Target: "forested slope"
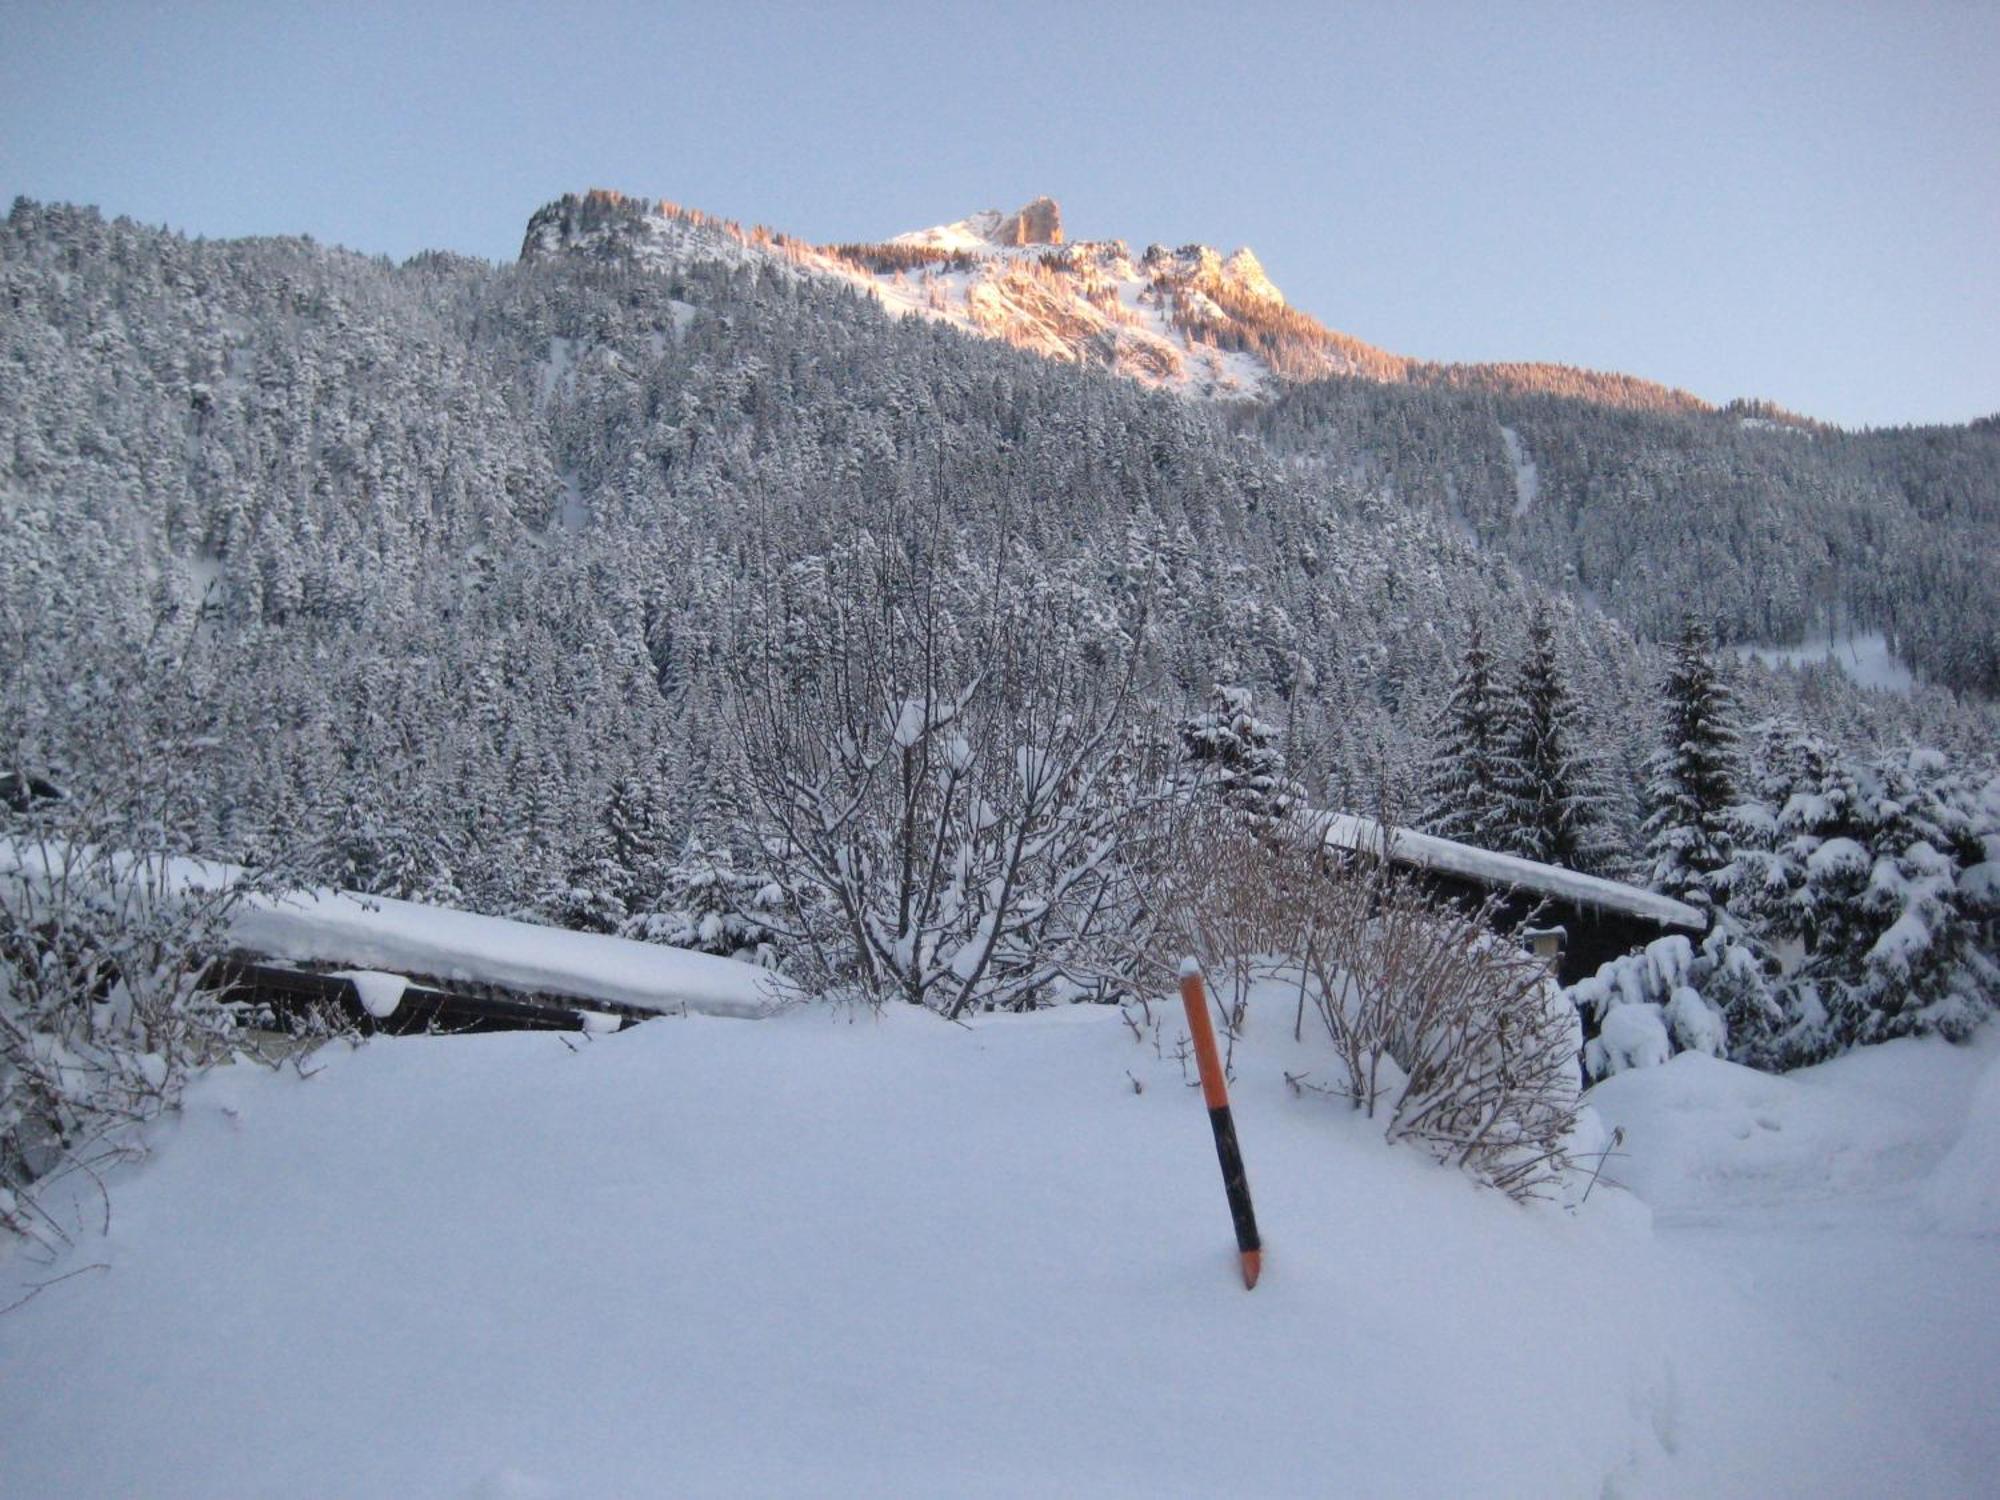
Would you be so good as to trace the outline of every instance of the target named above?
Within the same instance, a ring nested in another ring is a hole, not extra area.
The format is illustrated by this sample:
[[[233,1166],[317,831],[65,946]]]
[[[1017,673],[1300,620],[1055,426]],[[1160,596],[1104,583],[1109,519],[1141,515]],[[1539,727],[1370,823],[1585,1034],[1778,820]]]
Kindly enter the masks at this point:
[[[1990,699],[2000,688],[2000,435],[1990,424],[1850,433],[1791,417],[1754,402],[1722,410],[1626,407],[1543,393],[1429,388],[1338,380],[1290,388],[1275,402],[1240,409],[1238,422],[1308,474],[1339,474],[1462,524],[1548,585],[1583,593],[1651,638],[1666,638],[1691,608],[1733,641],[1776,643],[1864,628],[1882,630],[1905,661],[1928,679]]]

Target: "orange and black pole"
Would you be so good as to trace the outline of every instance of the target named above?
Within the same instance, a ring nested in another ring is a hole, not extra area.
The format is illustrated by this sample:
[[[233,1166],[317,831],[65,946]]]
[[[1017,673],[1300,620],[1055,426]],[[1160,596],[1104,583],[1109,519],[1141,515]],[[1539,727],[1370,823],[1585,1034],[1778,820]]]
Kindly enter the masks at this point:
[[[1191,1032],[1218,1157],[1239,1250],[1245,1289],[1256,1286],[1261,1268],[1261,1245],[1246,1175],[1228,1101],[1226,1085],[1201,972],[1194,959],[1182,963],[1179,985]]]

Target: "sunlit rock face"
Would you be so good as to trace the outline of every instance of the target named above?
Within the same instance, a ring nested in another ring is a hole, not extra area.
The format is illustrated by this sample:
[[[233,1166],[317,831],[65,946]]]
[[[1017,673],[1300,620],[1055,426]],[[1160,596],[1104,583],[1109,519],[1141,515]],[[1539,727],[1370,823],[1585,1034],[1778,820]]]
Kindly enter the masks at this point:
[[[993,235],[994,243],[1004,246],[1059,245],[1064,241],[1060,207],[1051,197],[1039,197],[1003,219]]]

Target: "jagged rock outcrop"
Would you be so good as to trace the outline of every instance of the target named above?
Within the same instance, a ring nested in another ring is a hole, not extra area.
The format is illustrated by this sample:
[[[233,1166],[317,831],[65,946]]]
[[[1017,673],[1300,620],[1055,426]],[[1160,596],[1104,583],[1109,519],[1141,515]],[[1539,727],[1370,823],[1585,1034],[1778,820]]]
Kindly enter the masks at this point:
[[[1039,245],[1056,246],[1065,243],[1059,204],[1049,196],[1041,196],[1001,220],[990,236],[995,244],[1014,247]]]

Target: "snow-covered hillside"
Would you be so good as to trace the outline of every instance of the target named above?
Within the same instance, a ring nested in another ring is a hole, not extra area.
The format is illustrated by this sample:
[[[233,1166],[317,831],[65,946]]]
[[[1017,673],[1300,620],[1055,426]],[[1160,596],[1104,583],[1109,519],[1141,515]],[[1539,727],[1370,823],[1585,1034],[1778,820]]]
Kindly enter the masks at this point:
[[[153,1159],[80,1199],[76,1247],[46,1266],[18,1252],[0,1270],[0,1302],[35,1293],[0,1321],[0,1468],[10,1500],[79,1495],[566,1496],[793,1494],[1600,1496],[1976,1495],[1998,1459],[1989,1424],[1968,1420],[2000,1349],[2000,1266],[1986,1241],[1945,1234],[1924,1204],[1948,1148],[1992,1151],[1962,1127],[1972,1086],[1996,1051],[1908,1043],[1780,1081],[1688,1057],[1602,1090],[1630,1137],[1611,1169],[1657,1199],[1661,1229],[1635,1199],[1599,1183],[1580,1215],[1517,1205],[1380,1138],[1341,1104],[1287,1087],[1283,1074],[1316,1064],[1274,1006],[1237,1050],[1236,1113],[1269,1252],[1258,1290],[1242,1290],[1201,1100],[1176,1060],[1177,1026],[1135,1037],[1116,1012],[1084,1007],[955,1027],[912,1012],[795,1011],[771,1021],[675,1018],[578,1044],[542,1034],[420,1039],[322,1053],[299,1076],[243,1065],[212,1073],[156,1133]],[[1799,1169],[1731,1175],[1732,1161],[1772,1162],[1772,1141],[1790,1142]],[[1866,1195],[1807,1202],[1803,1187]]]

